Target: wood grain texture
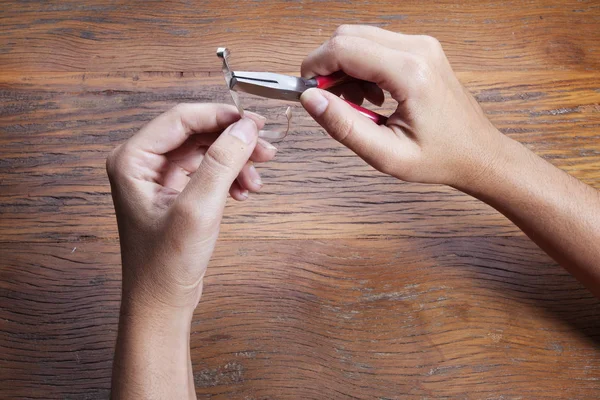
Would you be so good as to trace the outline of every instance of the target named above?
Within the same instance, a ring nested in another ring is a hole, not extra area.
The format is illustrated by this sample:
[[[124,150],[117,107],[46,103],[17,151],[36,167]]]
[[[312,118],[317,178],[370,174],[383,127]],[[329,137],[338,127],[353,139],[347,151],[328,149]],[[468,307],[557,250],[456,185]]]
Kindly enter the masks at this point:
[[[205,293],[192,327],[192,345],[195,379],[200,398],[380,398],[469,397],[588,398],[597,394],[600,369],[597,346],[600,339],[600,304],[579,284],[525,238],[475,238],[364,240],[311,240],[219,241],[206,281]],[[1,310],[0,346],[6,349],[0,362],[2,398],[13,398],[25,393],[32,398],[66,397],[83,398],[107,397],[117,318],[120,275],[118,246],[112,241],[93,241],[79,244],[76,249],[65,243],[7,243],[0,283],[0,298],[12,307]]]
[[[524,70],[544,68],[554,70],[600,70],[600,45],[593,33],[600,22],[600,5],[594,0],[546,1],[481,1],[472,2],[407,0],[400,3],[394,0],[377,1],[280,1],[224,0],[217,3],[209,1],[105,1],[83,2],[72,0],[35,2],[25,0],[4,2],[0,23],[4,28],[0,37],[4,43],[0,50],[0,64],[7,70],[94,71],[215,71],[213,60],[214,50],[225,42],[237,54],[244,69],[298,70],[300,63],[309,51],[329,37],[336,27],[345,23],[362,23],[411,34],[428,34],[438,37],[445,45],[450,58],[458,70]]]
[[[67,73],[47,74],[39,76],[5,74],[0,86],[7,99],[0,126],[4,133],[0,139],[6,171],[0,184],[0,206],[7,214],[0,222],[0,241],[76,241],[94,238],[115,239],[117,234],[104,165],[107,152],[133,134],[150,119],[179,102],[230,101],[221,83],[223,78],[192,74]],[[327,238],[422,236],[431,237],[519,234],[517,228],[489,207],[454,190],[438,186],[402,183],[382,176],[326,135],[299,106],[294,105],[294,121],[290,136],[282,143],[276,161],[261,169],[266,185],[264,191],[247,202],[228,208],[221,238]],[[535,74],[463,73],[459,76],[475,94],[495,124],[506,133],[530,146],[534,151],[588,183],[600,186],[600,105],[600,75],[549,72]],[[242,99],[250,108],[267,116],[277,124],[283,121],[284,103],[246,96]],[[389,114],[392,103],[383,108]]]
[[[120,268],[116,226],[104,164],[107,153],[155,116],[180,102],[229,102],[214,49],[221,44],[232,48],[234,68],[296,73],[304,56],[343,23],[365,23],[408,33],[429,33],[440,39],[461,81],[472,91],[496,126],[557,166],[600,189],[600,5],[595,1],[386,1],[376,2],[228,1],[92,2],[5,0],[0,8],[0,323],[0,398],[51,398],[92,399],[108,397],[120,291]],[[192,328],[192,357],[199,398],[291,399],[502,398],[596,398],[600,396],[600,303],[494,210],[454,190],[439,186],[402,183],[377,173],[331,139],[295,104],[292,132],[281,144],[276,160],[259,168],[266,184],[264,191],[242,204],[228,203],[220,241],[209,269],[204,295]],[[244,106],[267,116],[272,124],[283,123],[284,103],[243,96]],[[395,104],[388,100],[379,112],[390,113]]]

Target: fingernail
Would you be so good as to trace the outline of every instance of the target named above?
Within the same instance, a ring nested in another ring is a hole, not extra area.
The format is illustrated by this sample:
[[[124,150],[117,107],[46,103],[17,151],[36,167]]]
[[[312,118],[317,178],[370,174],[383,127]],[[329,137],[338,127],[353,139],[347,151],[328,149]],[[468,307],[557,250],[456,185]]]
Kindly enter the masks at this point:
[[[260,176],[254,165],[250,165],[249,170],[249,176],[252,182],[257,185],[262,186],[262,181]]]
[[[267,120],[267,118],[257,113],[249,111],[245,111],[246,114],[250,114],[260,120],[265,121]]]
[[[229,131],[229,135],[233,136],[239,139],[246,144],[251,144],[257,135],[257,127],[253,120],[249,118],[242,118],[237,122],[230,127]]]
[[[240,194],[243,199],[247,199],[249,194],[248,190],[245,189],[241,191]]]
[[[262,147],[266,149],[274,151],[278,151],[278,148],[272,145],[272,144],[261,138],[258,139],[258,144]]]
[[[327,108],[329,101],[322,95],[320,89],[312,88],[305,91],[301,96],[301,100],[302,104],[307,111],[314,117],[319,117],[324,113]]]

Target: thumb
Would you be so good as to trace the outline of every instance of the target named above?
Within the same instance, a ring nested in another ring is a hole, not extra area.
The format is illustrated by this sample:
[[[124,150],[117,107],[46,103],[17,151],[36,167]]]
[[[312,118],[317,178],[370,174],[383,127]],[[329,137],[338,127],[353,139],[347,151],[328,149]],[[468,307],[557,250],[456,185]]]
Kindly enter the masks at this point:
[[[179,197],[177,201],[196,203],[202,203],[203,213],[212,213],[219,216],[224,206],[227,196],[230,187],[248,161],[256,145],[258,136],[258,130],[254,121],[249,118],[243,118],[228,127],[208,149],[200,165],[192,176],[190,181]]]
[[[378,169],[382,156],[389,152],[389,146],[394,136],[390,129],[384,126],[379,126],[353,108],[343,100],[332,93],[318,89],[312,88],[305,91],[301,96],[300,100],[303,106],[310,115],[336,140],[349,148],[374,167]]]

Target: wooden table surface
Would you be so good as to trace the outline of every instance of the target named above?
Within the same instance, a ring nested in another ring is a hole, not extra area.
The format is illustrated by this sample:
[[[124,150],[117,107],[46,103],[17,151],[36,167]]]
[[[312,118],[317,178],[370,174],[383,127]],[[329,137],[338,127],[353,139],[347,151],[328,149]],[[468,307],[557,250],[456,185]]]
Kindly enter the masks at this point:
[[[600,2],[583,0],[479,1],[202,1],[20,1],[1,1],[0,18],[0,398],[108,398],[120,294],[120,266],[117,230],[104,163],[108,152],[136,132],[146,122],[179,102],[229,102],[215,48],[228,45],[235,69],[297,73],[303,57],[343,23],[363,23],[401,32],[431,34],[441,41],[459,78],[475,95],[497,127],[559,167],[600,189]],[[376,172],[331,139],[295,104],[293,126],[274,162],[259,168],[266,182],[265,191],[242,204],[228,203],[220,240],[210,266],[203,297],[193,322],[191,343],[195,382],[199,398],[281,399],[562,398],[600,397],[600,303],[502,216],[486,205],[448,187],[402,183]],[[286,106],[281,102],[244,97],[246,106],[280,123]],[[381,112],[391,113],[391,102]]]

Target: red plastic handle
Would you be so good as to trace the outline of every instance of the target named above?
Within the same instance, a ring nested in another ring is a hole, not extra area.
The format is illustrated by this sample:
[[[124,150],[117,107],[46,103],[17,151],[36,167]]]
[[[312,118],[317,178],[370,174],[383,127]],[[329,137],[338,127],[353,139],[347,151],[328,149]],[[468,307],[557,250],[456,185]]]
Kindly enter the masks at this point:
[[[352,77],[346,74],[342,71],[339,71],[327,76],[320,76],[314,77],[317,83],[317,87],[321,89],[326,90],[350,81],[357,80]]]
[[[346,100],[345,100],[347,104],[348,104],[352,107],[358,111],[363,115],[370,119],[378,125],[384,125],[386,124],[388,119],[387,117],[370,110],[353,103]]]
[[[347,82],[356,81],[360,82],[361,81],[346,74],[342,71],[339,71],[327,76],[318,76],[314,78],[316,80],[318,88],[326,90]],[[362,114],[374,122],[379,125],[385,125],[387,121],[387,117],[379,114],[360,106],[346,100],[347,103]]]

